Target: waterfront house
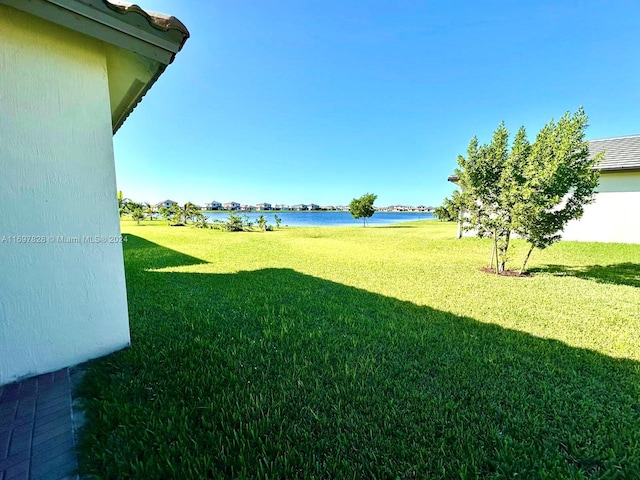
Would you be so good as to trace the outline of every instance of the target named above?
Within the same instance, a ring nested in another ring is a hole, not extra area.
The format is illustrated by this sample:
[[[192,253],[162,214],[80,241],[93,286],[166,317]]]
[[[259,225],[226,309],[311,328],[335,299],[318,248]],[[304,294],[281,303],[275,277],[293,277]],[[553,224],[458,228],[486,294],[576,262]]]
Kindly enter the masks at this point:
[[[272,206],[270,203],[264,202],[256,205],[256,209],[259,210],[264,210],[264,211],[273,209],[272,208]]]
[[[227,202],[223,204],[223,209],[225,210],[229,210],[233,211],[238,210],[240,209],[240,205],[238,202],[232,201],[231,202]]]
[[[163,208],[170,208],[178,203],[172,200],[168,199],[167,200],[160,202],[155,205],[158,209]]]
[[[112,137],[172,61],[189,36],[187,29],[174,17],[147,12],[135,5],[98,0],[0,0],[0,153],[0,202],[3,206],[0,227],[4,239],[0,249],[0,359],[0,385],[24,377],[53,371],[116,351],[130,344],[127,302],[118,209]]]
[[[214,200],[215,201],[210,202],[205,204],[204,210],[212,210],[210,211],[217,210],[221,210],[223,207],[222,203],[219,202]]]
[[[307,205],[303,204],[296,204],[291,207],[292,210],[296,211],[300,211],[307,210]]]
[[[312,204],[307,205],[307,209],[311,211],[312,210],[320,210],[320,206],[316,204],[312,203]]]
[[[631,243],[640,243],[640,217],[637,213],[640,209],[640,135],[618,137],[593,140],[589,141],[589,153],[591,158],[601,152],[605,152],[605,158],[594,167],[600,171],[600,178],[593,203],[585,205],[583,216],[577,220],[570,221],[563,230],[562,238],[566,240]],[[448,180],[457,184],[459,178],[453,174]],[[474,232],[464,232],[465,236],[474,235]]]

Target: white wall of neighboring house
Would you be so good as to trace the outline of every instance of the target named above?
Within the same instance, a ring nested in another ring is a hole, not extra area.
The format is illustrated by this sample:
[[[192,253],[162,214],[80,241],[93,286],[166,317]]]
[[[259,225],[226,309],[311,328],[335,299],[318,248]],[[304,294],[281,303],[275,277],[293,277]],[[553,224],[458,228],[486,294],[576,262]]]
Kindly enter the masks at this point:
[[[2,174],[0,178],[0,345],[0,385],[24,376],[51,371],[112,352],[130,344],[122,248],[117,207],[107,66],[103,44],[89,38],[0,5],[0,162]]]
[[[594,203],[587,205],[582,218],[568,223],[563,234],[563,239],[568,240],[631,243],[640,243],[640,171],[633,172],[601,172],[598,190]]]

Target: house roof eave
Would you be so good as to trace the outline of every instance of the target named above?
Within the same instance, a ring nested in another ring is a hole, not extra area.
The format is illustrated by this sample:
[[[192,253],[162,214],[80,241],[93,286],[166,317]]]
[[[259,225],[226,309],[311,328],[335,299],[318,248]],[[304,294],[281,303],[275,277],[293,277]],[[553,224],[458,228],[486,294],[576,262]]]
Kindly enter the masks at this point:
[[[182,48],[190,35],[184,24],[172,16],[146,11],[137,5],[119,0],[0,0],[0,3],[93,38],[115,47],[131,52],[144,62],[151,62],[155,66],[142,79],[131,77],[128,81],[130,87],[121,92],[122,96],[115,97],[117,108],[112,104],[112,132],[116,132],[135,108]],[[110,82],[115,72],[110,72]],[[122,78],[127,78],[128,73],[124,73]]]

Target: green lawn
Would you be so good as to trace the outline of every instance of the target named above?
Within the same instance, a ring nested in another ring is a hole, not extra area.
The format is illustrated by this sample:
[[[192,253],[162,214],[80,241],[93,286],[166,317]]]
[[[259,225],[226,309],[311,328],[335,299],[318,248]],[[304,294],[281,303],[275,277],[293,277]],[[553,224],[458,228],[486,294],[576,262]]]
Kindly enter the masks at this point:
[[[455,225],[431,221],[389,227],[299,228],[262,233],[234,233],[171,227],[158,220],[139,227],[130,221],[123,223],[132,348],[89,364],[81,392],[86,398],[87,425],[81,447],[81,470],[101,478],[515,478],[640,478],[640,246],[566,242],[532,255],[530,278],[505,278],[479,271],[488,262],[489,242],[476,239],[454,240]],[[519,263],[526,246],[517,242],[513,260]]]

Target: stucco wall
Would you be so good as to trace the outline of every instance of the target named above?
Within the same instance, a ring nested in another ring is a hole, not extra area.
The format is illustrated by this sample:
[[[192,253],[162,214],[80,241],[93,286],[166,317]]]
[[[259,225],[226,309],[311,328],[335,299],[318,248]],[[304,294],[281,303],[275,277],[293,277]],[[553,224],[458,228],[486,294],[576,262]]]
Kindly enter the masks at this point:
[[[570,222],[564,230],[563,239],[570,240],[611,242],[632,243],[640,243],[640,180],[640,172],[601,173],[598,191],[594,204],[586,205],[584,215],[580,220]]]
[[[99,42],[18,12],[8,7],[0,6],[0,257],[0,385],[25,376],[54,370],[112,352],[130,343],[122,249],[117,209],[107,70],[103,46]]]

